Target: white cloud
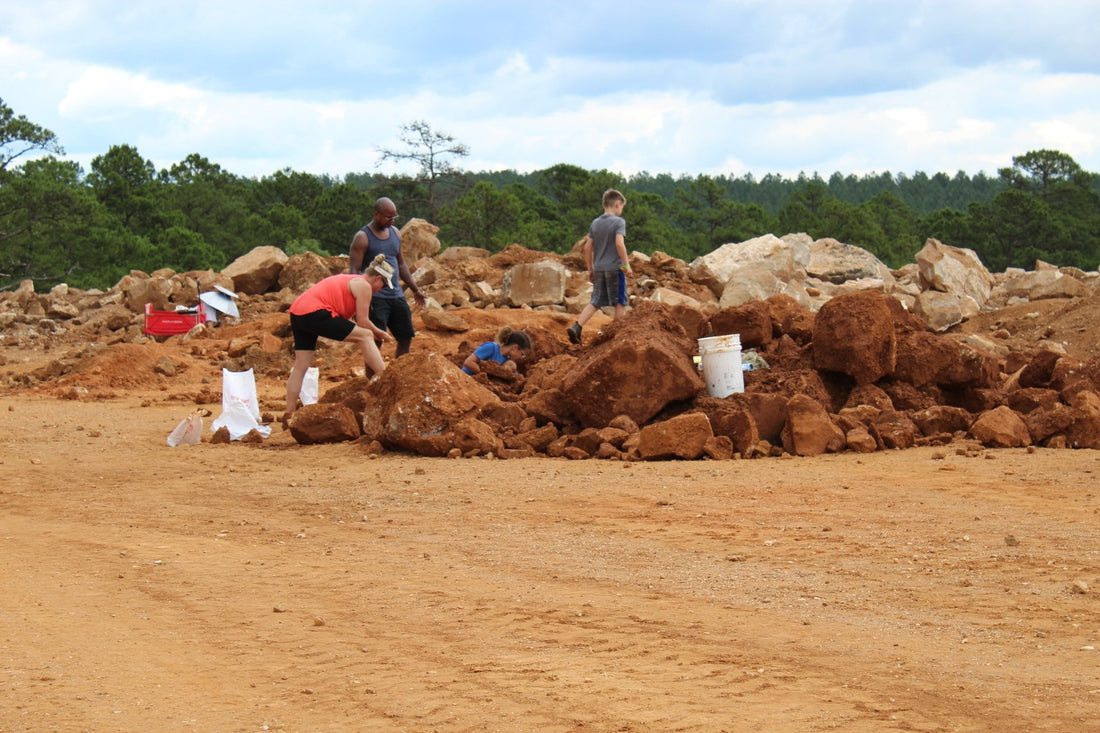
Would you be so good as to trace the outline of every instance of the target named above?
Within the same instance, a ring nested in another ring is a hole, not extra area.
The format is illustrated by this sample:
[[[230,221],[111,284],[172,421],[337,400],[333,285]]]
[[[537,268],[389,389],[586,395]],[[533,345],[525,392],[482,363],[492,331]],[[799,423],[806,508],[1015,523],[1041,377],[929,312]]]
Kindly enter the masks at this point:
[[[495,74],[498,78],[508,78],[512,77],[523,78],[527,77],[530,73],[531,69],[524,54],[520,53],[512,54],[496,71]]]
[[[181,84],[171,84],[152,80],[143,75],[129,73],[123,70],[94,66],[89,68],[70,84],[67,93],[60,103],[59,108],[62,114],[71,118],[94,122],[115,121],[126,118],[136,112],[155,111],[195,122],[202,114],[197,112],[197,102],[206,95],[200,91]]]
[[[564,21],[558,3],[444,2],[409,0],[399,18],[380,5],[321,2],[310,6],[206,3],[167,7],[159,3],[56,1],[44,12],[15,8],[0,39],[0,67],[8,106],[54,131],[71,156],[84,163],[116,144],[131,144],[161,168],[196,152],[238,174],[262,176],[283,168],[336,175],[375,169],[378,146],[396,146],[400,125],[419,118],[470,146],[464,168],[534,170],[559,163],[623,172],[762,174],[988,171],[1010,164],[1012,156],[1043,147],[1062,150],[1089,170],[1100,171],[1100,51],[1090,38],[1100,21],[1100,4],[1065,0],[1005,4],[966,0],[900,4],[876,2],[702,2],[676,5],[638,0],[612,29]],[[620,4],[594,3],[596,16],[620,10]]]

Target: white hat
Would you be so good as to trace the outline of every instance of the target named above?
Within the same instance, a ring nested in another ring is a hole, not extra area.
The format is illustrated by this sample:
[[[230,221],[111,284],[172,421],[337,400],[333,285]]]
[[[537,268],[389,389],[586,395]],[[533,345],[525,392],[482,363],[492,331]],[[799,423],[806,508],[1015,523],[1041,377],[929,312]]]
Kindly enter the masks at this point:
[[[208,306],[221,313],[234,317],[239,317],[239,310],[232,298],[224,293],[228,292],[221,288],[216,291],[208,291],[200,294],[199,299]],[[234,293],[233,297],[237,297]]]
[[[384,254],[379,254],[373,260],[367,270],[368,272],[372,272],[382,277],[386,282],[388,287],[393,288],[392,278],[394,273],[394,268],[385,259]]]

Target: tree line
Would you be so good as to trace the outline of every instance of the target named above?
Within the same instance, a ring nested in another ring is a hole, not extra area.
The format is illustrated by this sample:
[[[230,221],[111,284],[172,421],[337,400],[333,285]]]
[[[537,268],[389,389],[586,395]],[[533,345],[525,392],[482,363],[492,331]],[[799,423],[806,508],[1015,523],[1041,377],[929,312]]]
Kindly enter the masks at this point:
[[[395,201],[404,220],[416,216],[437,223],[442,246],[472,246],[495,252],[514,243],[546,252],[569,252],[598,213],[603,190],[614,187],[627,195],[628,248],[649,254],[658,251],[689,261],[722,245],[770,233],[805,232],[815,238],[829,237],[864,248],[895,268],[911,262],[927,237],[974,250],[990,270],[1033,268],[1036,260],[1093,270],[1100,259],[1100,179],[1057,150],[1036,150],[1017,157],[996,176],[936,173],[809,176],[678,176],[645,172],[629,176],[563,164],[525,174],[510,170],[470,173],[454,163],[469,152],[465,145],[419,121],[402,126],[403,149],[381,150],[381,159],[414,161],[420,168],[413,176],[349,173],[341,179],[284,169],[259,178],[240,177],[197,153],[159,171],[130,144],[117,144],[92,160],[88,171],[66,157],[54,133],[13,112],[0,98],[0,291],[31,278],[40,292],[62,282],[80,288],[107,288],[132,270],[218,270],[258,245],[277,245],[289,254],[311,251],[322,255],[345,254],[352,237],[371,217],[375,199],[386,195]]]

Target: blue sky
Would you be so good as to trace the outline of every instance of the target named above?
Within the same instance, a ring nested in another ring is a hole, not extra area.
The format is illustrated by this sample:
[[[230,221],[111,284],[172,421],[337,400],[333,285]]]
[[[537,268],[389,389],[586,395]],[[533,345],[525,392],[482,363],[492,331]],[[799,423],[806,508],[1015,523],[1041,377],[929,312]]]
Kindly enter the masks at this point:
[[[470,147],[470,156],[455,162],[467,170],[536,170],[560,163],[619,172],[729,175],[946,172],[989,173],[1010,165],[1012,156],[1047,147],[1067,153],[1088,170],[1100,173],[1100,3],[1096,0],[882,0],[570,1],[482,1],[320,2],[46,0],[0,6],[0,97],[16,112],[56,133],[68,156],[84,166],[115,144],[129,144],[162,169],[196,152],[236,174],[260,177],[284,168],[339,177],[350,172],[399,172],[393,163],[379,166],[379,148],[399,148],[400,125],[420,119]]]

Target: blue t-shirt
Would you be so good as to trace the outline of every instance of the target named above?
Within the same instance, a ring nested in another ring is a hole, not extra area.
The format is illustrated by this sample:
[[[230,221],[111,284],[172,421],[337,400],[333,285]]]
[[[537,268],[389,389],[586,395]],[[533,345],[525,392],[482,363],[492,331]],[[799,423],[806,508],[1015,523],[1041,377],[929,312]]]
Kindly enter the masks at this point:
[[[404,298],[404,293],[400,281],[400,275],[398,267],[397,255],[400,251],[400,237],[396,228],[391,226],[389,238],[385,239],[379,239],[368,224],[360,229],[367,234],[368,244],[361,268],[366,269],[378,254],[383,254],[387,263],[393,268],[392,287],[385,286],[373,297],[384,298]]]
[[[485,342],[473,352],[475,357],[480,361],[493,361],[499,364],[505,363],[507,359],[502,353],[501,346],[495,342]],[[462,370],[468,374],[474,374],[463,365]]]

